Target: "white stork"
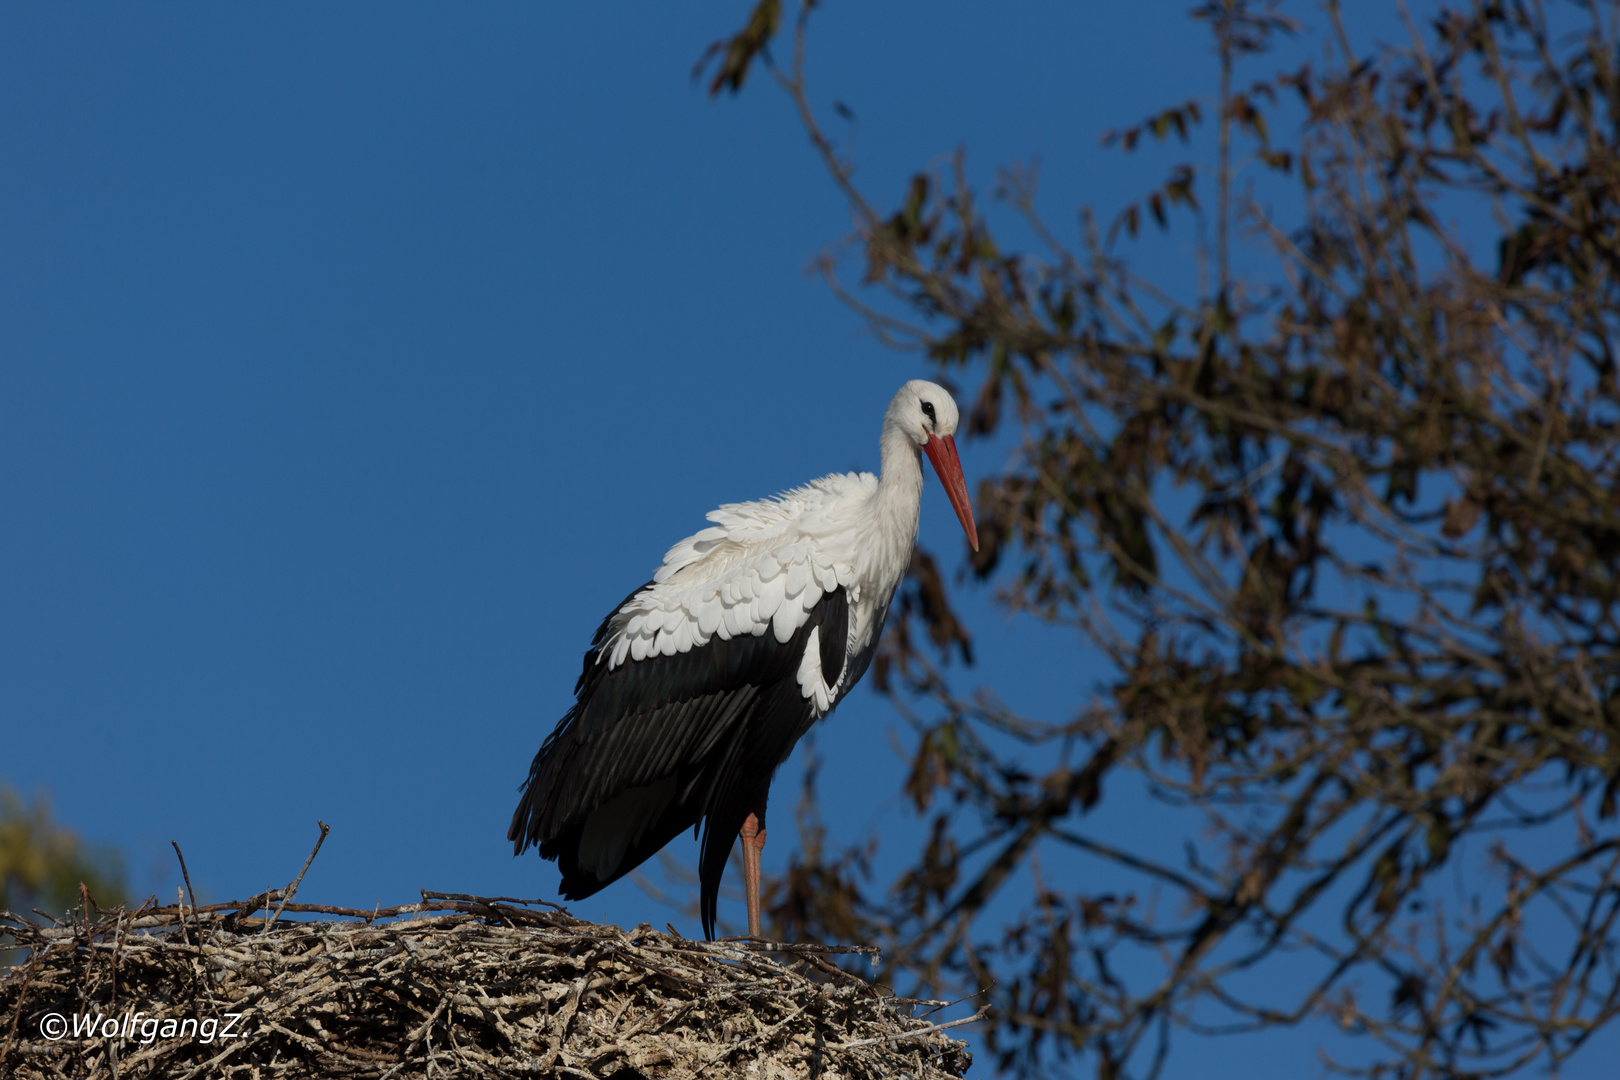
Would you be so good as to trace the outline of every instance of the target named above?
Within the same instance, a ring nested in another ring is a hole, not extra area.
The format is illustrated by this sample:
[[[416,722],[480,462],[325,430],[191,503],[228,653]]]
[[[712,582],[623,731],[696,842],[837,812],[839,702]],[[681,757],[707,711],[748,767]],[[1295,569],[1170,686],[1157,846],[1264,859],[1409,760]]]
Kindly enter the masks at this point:
[[[759,864],[768,791],[774,773],[803,734],[846,695],[869,666],[894,591],[908,568],[918,528],[922,475],[919,452],[927,452],[974,550],[977,534],[954,438],[960,414],[950,394],[934,383],[914,379],[903,386],[887,408],[881,435],[882,474],[831,474],[767,500],[724,505],[706,516],[715,524],[675,544],[653,577],[611,612],[596,631],[575,688],[576,700],[535,756],[507,835],[519,855],[532,843],[562,870],[561,893],[568,900],[588,897],[636,867],[685,829],[704,824],[699,871],[704,932],[713,939],[719,886],[735,835],[742,835],[750,935],[759,937]]]

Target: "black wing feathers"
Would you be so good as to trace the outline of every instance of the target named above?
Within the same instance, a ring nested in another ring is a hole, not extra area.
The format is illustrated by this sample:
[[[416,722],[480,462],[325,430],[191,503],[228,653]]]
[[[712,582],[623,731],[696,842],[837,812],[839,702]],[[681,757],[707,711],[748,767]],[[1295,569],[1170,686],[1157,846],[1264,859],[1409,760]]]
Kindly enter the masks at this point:
[[[812,705],[801,693],[796,676],[811,630],[818,629],[823,679],[835,687],[845,662],[849,614],[845,591],[839,588],[825,594],[787,644],[778,643],[772,633],[711,641],[682,653],[626,662],[609,672],[603,654],[611,638],[612,614],[597,629],[576,686],[576,701],[542,745],[533,762],[508,833],[516,854],[533,844],[563,869],[563,893],[571,899],[586,897],[635,867],[681,832],[707,817],[700,871],[705,931],[712,934],[719,883],[737,831],[750,812],[762,814],[772,774],[814,720]],[[581,839],[592,812],[627,791],[651,785],[675,777],[674,795],[626,852],[606,881],[579,865]]]
[[[784,761],[815,719],[794,678],[765,688],[747,739],[735,742],[736,755],[723,770],[707,815],[700,857],[700,908],[706,934],[712,938],[717,911],[718,888],[734,839],[750,813],[757,815],[762,824],[765,820],[770,782],[777,767]],[[829,687],[837,687],[847,652],[848,609],[843,590],[837,590],[837,601],[818,610],[818,640],[823,680]]]
[[[842,675],[848,649],[849,611],[845,595],[841,588],[836,591],[836,602],[826,606],[821,612],[821,629],[819,635],[819,647],[823,681],[828,687],[836,688]]]

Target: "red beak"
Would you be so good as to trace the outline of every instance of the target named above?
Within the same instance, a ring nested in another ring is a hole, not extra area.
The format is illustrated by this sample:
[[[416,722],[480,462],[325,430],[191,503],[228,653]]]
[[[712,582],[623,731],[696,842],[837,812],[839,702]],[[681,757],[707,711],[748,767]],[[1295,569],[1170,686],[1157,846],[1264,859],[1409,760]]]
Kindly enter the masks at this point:
[[[979,548],[975,524],[967,487],[953,437],[931,436],[923,448],[928,455],[944,487],[973,550],[977,552]]]

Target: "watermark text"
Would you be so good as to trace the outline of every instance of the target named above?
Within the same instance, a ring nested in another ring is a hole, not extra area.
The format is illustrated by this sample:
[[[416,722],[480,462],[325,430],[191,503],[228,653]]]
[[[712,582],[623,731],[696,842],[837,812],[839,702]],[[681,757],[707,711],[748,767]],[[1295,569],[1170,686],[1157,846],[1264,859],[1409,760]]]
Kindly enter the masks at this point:
[[[242,1013],[226,1013],[218,1018],[184,1018],[149,1016],[144,1011],[126,1012],[121,1014],[79,1013],[68,1015],[52,1012],[42,1017],[38,1025],[41,1035],[50,1042],[66,1039],[78,1040],[95,1038],[134,1041],[147,1045],[161,1039],[184,1039],[207,1044],[220,1040],[243,1037],[237,1029]]]

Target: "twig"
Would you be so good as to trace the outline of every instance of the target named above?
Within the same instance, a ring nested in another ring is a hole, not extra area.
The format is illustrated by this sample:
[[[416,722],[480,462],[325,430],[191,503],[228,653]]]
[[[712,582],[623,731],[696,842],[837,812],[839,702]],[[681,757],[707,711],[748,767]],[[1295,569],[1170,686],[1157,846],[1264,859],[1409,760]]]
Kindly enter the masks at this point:
[[[983,1006],[971,1016],[906,1032],[841,1044],[829,1044],[830,1049],[846,1050],[913,1038],[976,1022],[986,1017],[993,1007],[987,1004]]]
[[[171,840],[171,844],[175,850],[182,872],[188,894],[190,895],[192,908],[196,908],[196,897],[189,878],[189,874],[180,848],[177,841]]]
[[[311,852],[277,908],[261,929],[259,933],[265,933],[272,927],[297,890],[304,876],[320,849],[331,828],[318,818],[320,834]]]
[[[43,956],[49,953],[52,946],[48,946],[42,951],[36,949],[30,963],[28,972],[20,989],[17,1004],[14,1010],[9,1032],[4,1048],[0,1050],[0,1062],[4,1062],[9,1054],[14,1041],[24,1002],[30,987],[41,964]]]
[[[484,897],[468,894],[438,892],[424,889],[420,891],[424,899],[439,899],[477,902],[482,904],[501,903],[512,903],[530,906],[544,906],[566,914],[568,909],[553,902],[540,899],[531,900],[504,896]]]
[[[882,956],[878,946],[860,945],[828,946],[816,943],[787,943],[740,935],[717,939],[717,943],[735,943],[755,952],[780,952],[802,955],[816,954],[820,955],[851,954]]]

